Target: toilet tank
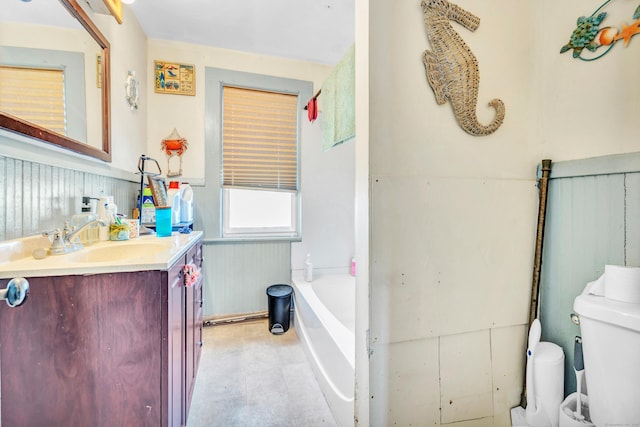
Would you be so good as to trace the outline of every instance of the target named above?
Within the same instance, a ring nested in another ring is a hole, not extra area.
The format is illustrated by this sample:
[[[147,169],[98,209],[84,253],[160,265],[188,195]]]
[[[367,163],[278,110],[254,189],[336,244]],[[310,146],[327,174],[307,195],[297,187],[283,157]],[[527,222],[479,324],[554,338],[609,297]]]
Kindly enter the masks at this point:
[[[640,426],[640,305],[609,300],[602,296],[583,294],[574,299],[574,309],[580,318],[586,382],[592,421],[596,426],[616,425],[631,426]]]

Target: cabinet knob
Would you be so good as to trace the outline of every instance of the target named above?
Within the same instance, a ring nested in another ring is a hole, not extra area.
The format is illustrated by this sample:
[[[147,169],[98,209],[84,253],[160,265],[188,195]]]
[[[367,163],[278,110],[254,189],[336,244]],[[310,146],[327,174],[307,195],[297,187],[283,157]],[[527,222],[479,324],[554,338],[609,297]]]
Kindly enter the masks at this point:
[[[198,341],[197,344],[198,346],[202,347],[204,344],[204,342],[202,341]]]
[[[0,300],[6,300],[7,304],[11,307],[17,307],[23,304],[26,300],[29,294],[29,283],[26,278],[18,277],[19,278],[14,278],[9,281],[6,288],[0,291]]]

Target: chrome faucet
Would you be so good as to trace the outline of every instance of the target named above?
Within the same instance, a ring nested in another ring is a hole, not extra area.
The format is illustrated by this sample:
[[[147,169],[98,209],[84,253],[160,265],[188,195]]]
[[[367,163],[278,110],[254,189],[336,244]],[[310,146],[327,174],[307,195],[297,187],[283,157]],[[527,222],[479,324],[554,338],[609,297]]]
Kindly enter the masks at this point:
[[[80,227],[76,229],[76,227],[70,227],[68,222],[66,222],[63,230],[58,229],[48,232],[43,233],[44,236],[51,236],[51,246],[48,252],[52,255],[57,255],[64,254],[82,249],[83,245],[80,241],[76,239],[78,234],[86,228],[94,225],[107,226],[105,222],[99,219],[95,219],[86,223]]]
[[[48,251],[49,255],[56,255],[68,253],[69,251],[64,241],[62,232],[59,228],[51,231],[43,232],[42,235],[51,238],[51,245]]]

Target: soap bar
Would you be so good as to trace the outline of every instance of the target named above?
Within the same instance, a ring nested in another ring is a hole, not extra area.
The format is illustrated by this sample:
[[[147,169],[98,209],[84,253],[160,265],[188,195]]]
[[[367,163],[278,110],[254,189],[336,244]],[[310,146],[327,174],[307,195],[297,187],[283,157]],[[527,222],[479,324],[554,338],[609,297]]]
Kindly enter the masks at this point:
[[[43,259],[47,257],[47,250],[43,248],[37,248],[39,249],[35,249],[32,254],[35,260],[36,259]]]

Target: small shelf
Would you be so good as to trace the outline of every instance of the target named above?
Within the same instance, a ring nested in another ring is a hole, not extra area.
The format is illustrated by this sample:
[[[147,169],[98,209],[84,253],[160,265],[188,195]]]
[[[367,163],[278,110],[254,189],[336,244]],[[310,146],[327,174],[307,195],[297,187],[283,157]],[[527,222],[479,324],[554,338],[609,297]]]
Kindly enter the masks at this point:
[[[187,227],[193,230],[193,221],[188,221],[190,222],[184,222],[173,224],[172,225],[172,229],[173,231],[177,231],[180,229]],[[156,223],[142,223],[141,225],[147,228],[154,229],[154,231],[156,227]]]

